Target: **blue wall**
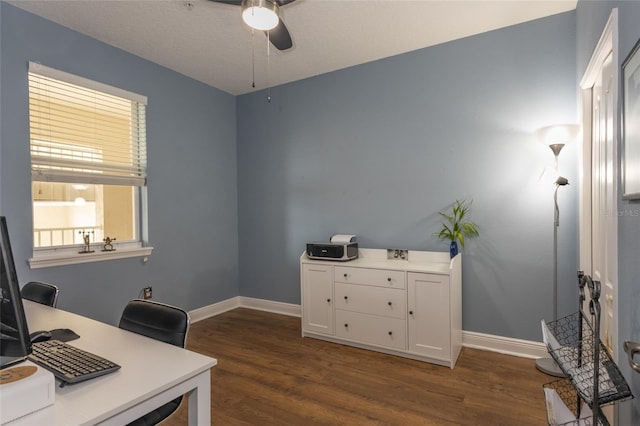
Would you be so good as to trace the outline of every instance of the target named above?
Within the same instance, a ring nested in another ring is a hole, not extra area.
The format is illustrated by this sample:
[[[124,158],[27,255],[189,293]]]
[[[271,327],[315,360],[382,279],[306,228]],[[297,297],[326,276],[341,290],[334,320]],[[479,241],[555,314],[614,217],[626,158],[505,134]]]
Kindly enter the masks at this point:
[[[640,341],[640,265],[638,261],[640,254],[640,201],[623,201],[620,196],[618,200],[619,223],[618,261],[619,286],[618,290],[619,308],[618,316],[619,326],[619,347],[617,351],[619,358],[619,363],[624,375],[632,386],[632,390],[636,397],[632,402],[626,403],[620,411],[620,424],[640,424],[640,375],[632,371],[627,362],[622,346],[625,340]],[[635,44],[640,38],[640,2],[622,1],[580,1],[576,10],[578,39],[577,50],[577,78],[581,79],[613,8],[618,8],[619,26],[618,40],[619,56],[617,65],[620,66]],[[618,153],[622,151],[620,141],[618,141]],[[621,112],[622,94],[618,108]],[[619,184],[617,192],[621,195],[621,188]],[[617,170],[621,170],[619,163]]]
[[[127,301],[138,296],[143,286],[153,285],[155,299],[193,309],[238,295],[237,194],[235,97],[21,10],[2,2],[0,6],[1,21],[1,107],[0,211],[8,220],[20,281],[39,280],[55,283],[60,287],[59,307],[115,324]],[[27,61],[32,61],[147,96],[149,243],[156,248],[145,265],[139,258],[70,266],[31,270],[26,263],[32,252],[32,236],[28,109]]]
[[[575,12],[570,12],[272,88],[272,103],[267,103],[264,91],[239,97],[237,106],[240,272],[241,295],[298,304],[300,300],[298,259],[308,241],[328,239],[334,233],[356,233],[361,247],[448,251],[448,245],[433,238],[439,227],[438,211],[448,208],[456,198],[473,198],[473,217],[480,227],[480,239],[468,242],[463,257],[463,330],[541,341],[540,319],[552,317],[553,186],[540,186],[537,181],[543,166],[553,164],[553,153],[536,142],[532,132],[538,127],[560,122],[577,122],[575,63]],[[575,146],[568,146],[561,154],[561,171],[575,185],[561,189],[560,263],[560,312],[575,311],[575,271],[577,267],[577,165]]]
[[[327,239],[333,233],[356,233],[362,247],[447,251],[447,244],[433,238],[439,226],[438,211],[449,207],[456,198],[473,198],[473,217],[480,226],[481,238],[469,242],[464,252],[464,330],[540,341],[539,319],[551,317],[553,188],[536,183],[542,167],[554,163],[550,150],[534,141],[533,130],[546,124],[576,121],[576,12],[562,14],[273,88],[271,104],[263,91],[236,98],[144,60],[2,3],[0,7],[2,44],[1,69],[2,110],[0,210],[10,221],[21,282],[35,279],[54,282],[61,287],[60,307],[113,323],[128,299],[136,297],[143,285],[154,285],[154,298],[193,309],[238,295],[296,304],[300,302],[298,259],[307,241]],[[25,261],[32,254],[26,70],[28,59],[148,96],[150,242],[156,248],[147,264],[132,259],[30,271]],[[575,310],[574,281],[577,258],[577,185],[562,188],[560,240],[560,313]],[[576,148],[568,145],[561,155],[560,168],[572,183],[577,183]]]

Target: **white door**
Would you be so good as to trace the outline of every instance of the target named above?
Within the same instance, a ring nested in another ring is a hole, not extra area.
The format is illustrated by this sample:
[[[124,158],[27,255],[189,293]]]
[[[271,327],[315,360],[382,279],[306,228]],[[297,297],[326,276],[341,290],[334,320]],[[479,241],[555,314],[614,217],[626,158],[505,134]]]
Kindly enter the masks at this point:
[[[618,24],[617,9],[613,9],[607,24],[591,58],[580,84],[583,132],[580,208],[580,269],[601,283],[601,340],[609,349],[615,362],[619,359],[617,351],[618,345],[617,254],[617,151],[618,95],[617,42]],[[626,415],[620,416],[630,418],[631,407],[616,405],[604,407],[604,412],[612,424],[617,424],[617,410],[626,410]]]
[[[592,218],[592,269],[591,274],[594,280],[600,281],[602,294],[600,299],[602,308],[601,323],[601,339],[612,354],[617,347],[616,293],[617,287],[617,230],[616,145],[614,125],[616,127],[613,79],[613,72],[612,54],[608,54],[602,66],[592,91],[593,108],[592,115],[592,202],[591,210]]]

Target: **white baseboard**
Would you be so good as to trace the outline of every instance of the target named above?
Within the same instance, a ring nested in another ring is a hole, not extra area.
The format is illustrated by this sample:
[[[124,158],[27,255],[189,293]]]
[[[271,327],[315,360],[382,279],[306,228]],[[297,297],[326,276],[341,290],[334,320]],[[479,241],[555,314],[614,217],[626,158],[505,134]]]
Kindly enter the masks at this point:
[[[243,307],[258,310],[266,311],[290,316],[301,317],[301,306],[299,305],[253,298],[245,297],[240,297],[240,306]]]
[[[240,296],[236,297],[219,302],[190,311],[189,312],[191,319],[191,324],[220,314],[236,308],[240,306]]]
[[[535,359],[549,355],[543,342],[538,342],[505,337],[467,331],[462,331],[463,347],[500,353],[519,357]],[[197,309],[190,312],[192,322],[196,322],[219,314],[240,307],[270,312],[290,316],[301,317],[301,306],[299,305],[253,298],[239,296]]]
[[[463,346],[466,347],[489,351],[526,358],[536,359],[542,357],[549,356],[545,346],[542,342],[538,342],[485,334],[481,333],[466,331],[462,331]]]
[[[299,317],[301,316],[301,309],[300,305],[278,302],[246,297],[238,296],[190,311],[191,321],[193,323],[218,315],[233,309],[241,307],[258,310],[266,311],[284,315]]]

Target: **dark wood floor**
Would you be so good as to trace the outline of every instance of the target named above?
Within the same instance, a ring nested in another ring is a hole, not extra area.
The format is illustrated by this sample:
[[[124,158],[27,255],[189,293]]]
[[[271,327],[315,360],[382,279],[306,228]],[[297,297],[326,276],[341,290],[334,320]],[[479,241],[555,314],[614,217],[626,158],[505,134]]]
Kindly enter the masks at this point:
[[[192,324],[188,340],[188,349],[217,358],[219,364],[212,369],[211,397],[212,423],[216,425],[431,425],[546,425],[542,385],[552,379],[536,370],[533,360],[464,348],[454,369],[302,337],[299,318],[246,309],[236,309],[221,315]],[[186,403],[165,425],[185,425],[187,416]]]

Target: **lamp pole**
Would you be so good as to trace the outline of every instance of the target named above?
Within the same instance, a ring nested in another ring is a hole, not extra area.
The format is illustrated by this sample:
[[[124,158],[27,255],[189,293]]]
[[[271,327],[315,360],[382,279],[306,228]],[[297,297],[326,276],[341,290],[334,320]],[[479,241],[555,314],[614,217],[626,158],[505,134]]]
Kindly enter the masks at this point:
[[[575,124],[558,124],[537,129],[535,133],[540,142],[549,147],[552,151],[555,157],[555,171],[556,175],[554,197],[554,206],[553,261],[553,320],[557,321],[558,260],[558,241],[559,211],[557,195],[559,187],[568,185],[568,180],[563,177],[558,177],[558,159],[560,152],[566,143],[568,143],[576,137],[579,131],[579,126]],[[544,373],[558,377],[566,377],[554,360],[550,357],[536,359],[536,368]]]
[[[553,319],[554,323],[558,318],[557,311],[558,268],[558,238],[559,216],[559,207],[557,198],[558,190],[561,186],[568,185],[568,180],[560,175],[555,182],[554,199],[554,213],[553,236]],[[557,377],[566,377],[553,358],[539,358],[536,362],[536,368],[546,374]],[[559,153],[564,145],[562,144],[550,145],[554,153],[556,162],[556,169],[557,171],[558,157]]]
[[[558,278],[558,238],[559,216],[559,210],[557,198],[558,190],[560,186],[564,186],[569,184],[567,179],[559,176],[555,183],[554,200],[554,246],[553,255],[554,259],[553,276],[553,319],[555,322],[558,318],[557,311],[557,300]]]

